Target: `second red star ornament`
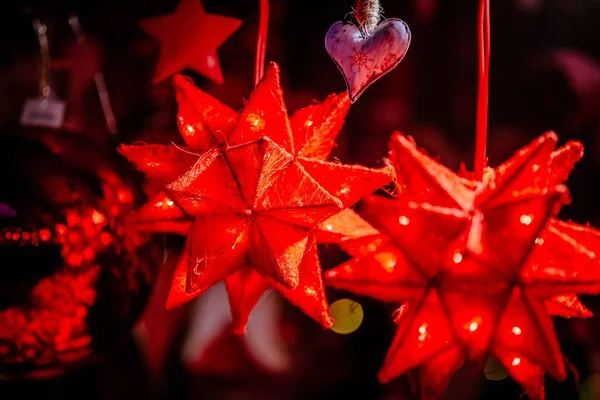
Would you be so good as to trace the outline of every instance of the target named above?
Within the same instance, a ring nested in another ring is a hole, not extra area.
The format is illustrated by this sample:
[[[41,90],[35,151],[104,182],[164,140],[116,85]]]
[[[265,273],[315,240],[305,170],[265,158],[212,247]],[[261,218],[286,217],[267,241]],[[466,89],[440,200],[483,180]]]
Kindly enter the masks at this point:
[[[577,300],[575,293],[598,293],[600,289],[600,265],[596,254],[600,253],[600,233],[593,229],[553,218],[565,200],[566,188],[562,183],[582,153],[582,146],[574,141],[554,152],[558,138],[552,133],[548,133],[516,153],[514,157],[495,169],[487,168],[481,182],[460,177],[419,151],[410,139],[396,134],[391,141],[390,158],[396,169],[401,191],[397,199],[374,197],[367,199],[364,215],[382,233],[365,246],[345,246],[356,258],[326,273],[326,282],[332,286],[391,302],[403,303],[396,317],[398,329],[379,376],[381,381],[387,382],[412,369],[419,367],[423,399],[435,399],[448,383],[452,375],[467,361],[481,361],[490,353],[504,365],[511,376],[522,385],[533,399],[544,399],[543,378],[545,370],[558,380],[566,378],[565,365],[548,311],[565,315],[590,313]]]

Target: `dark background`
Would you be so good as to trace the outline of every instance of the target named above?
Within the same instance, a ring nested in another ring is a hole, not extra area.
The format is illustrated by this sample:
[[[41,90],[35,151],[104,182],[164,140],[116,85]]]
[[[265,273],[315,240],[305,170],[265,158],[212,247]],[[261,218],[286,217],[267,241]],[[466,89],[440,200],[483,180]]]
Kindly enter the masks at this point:
[[[497,165],[520,147],[547,130],[556,130],[562,141],[581,140],[587,153],[575,170],[569,183],[574,204],[564,209],[562,216],[583,223],[600,224],[599,192],[600,118],[600,49],[598,29],[600,22],[600,0],[491,0],[492,30],[489,149],[490,165]],[[297,334],[293,347],[298,364],[285,375],[272,376],[251,366],[229,366],[239,374],[192,373],[180,362],[178,335],[171,344],[170,359],[159,391],[152,383],[133,342],[106,361],[55,382],[34,384],[2,384],[0,399],[11,399],[33,390],[42,398],[92,398],[113,399],[165,397],[171,399],[203,398],[244,399],[315,398],[412,399],[406,377],[384,388],[374,380],[394,330],[389,317],[392,309],[371,300],[333,291],[327,293],[330,300],[346,296],[359,300],[365,309],[365,321],[356,334],[345,336],[323,331],[290,307],[281,323]],[[411,49],[399,67],[368,89],[351,109],[334,155],[344,161],[376,166],[386,154],[387,140],[395,129],[413,135],[419,144],[447,165],[456,169],[462,160],[470,167],[473,158],[477,64],[477,0],[388,0],[382,2],[386,16],[404,19],[412,30]],[[67,101],[71,130],[103,142],[108,137],[94,87],[82,91],[80,98],[72,94],[72,74],[85,69],[92,58],[102,67],[117,119],[121,142],[165,140],[176,134],[174,98],[168,81],[153,86],[151,80],[159,45],[135,25],[141,18],[173,12],[176,1],[107,1],[39,1],[28,5],[48,25],[53,60],[72,59],[71,68],[53,71],[54,89]],[[272,0],[267,60],[280,63],[288,109],[295,110],[332,92],[344,91],[344,81],[323,47],[324,36],[329,26],[350,11],[351,0]],[[26,98],[37,96],[40,62],[37,42],[29,17],[23,15],[24,2],[4,1],[0,7],[0,132],[18,132],[21,107]],[[219,86],[189,72],[201,88],[237,109],[252,89],[259,0],[204,0],[206,11],[243,19],[243,26],[218,50],[226,82]],[[567,320],[556,323],[563,348],[584,379],[600,367],[597,357],[597,320],[582,322]],[[522,390],[509,379],[498,382],[486,381],[481,374],[470,376],[460,373],[445,395],[445,399],[518,399]],[[87,58],[76,49],[66,17],[71,10],[76,11],[93,45]],[[548,383],[548,399],[577,399],[573,378],[562,384]],[[245,358],[232,338],[226,338],[214,358]],[[325,248],[325,269],[338,261],[336,252]],[[584,299],[594,312],[600,309],[592,299]]]

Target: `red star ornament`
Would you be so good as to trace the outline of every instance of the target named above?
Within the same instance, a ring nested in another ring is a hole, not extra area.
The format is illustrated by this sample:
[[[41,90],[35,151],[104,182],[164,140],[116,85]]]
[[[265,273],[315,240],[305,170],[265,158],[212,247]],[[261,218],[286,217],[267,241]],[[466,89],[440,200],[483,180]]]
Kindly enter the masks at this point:
[[[237,19],[206,13],[200,0],[181,0],[175,12],[169,15],[148,18],[139,22],[139,26],[147,33],[160,41],[160,57],[155,71],[154,82],[159,82],[184,69],[190,69],[218,83],[223,83],[223,77],[216,49],[223,44],[241,25],[241,21]]]
[[[487,169],[483,183],[461,178],[419,151],[411,140],[396,134],[391,141],[390,159],[396,167],[402,193],[397,200],[374,197],[366,200],[365,217],[385,234],[367,245],[353,249],[356,258],[326,273],[328,285],[391,302],[403,303],[397,314],[398,329],[379,376],[384,383],[419,366],[423,399],[435,399],[445,387],[454,373],[467,361],[478,361],[490,353],[500,360],[514,379],[535,399],[544,399],[543,376],[546,370],[559,381],[566,376],[563,358],[547,310],[555,311],[555,305],[568,308],[569,302],[577,300],[572,293],[597,293],[600,289],[600,270],[596,255],[600,247],[600,234],[592,229],[552,218],[563,200],[566,189],[560,184],[581,155],[581,145],[573,142],[555,152],[556,136],[550,132],[518,152],[513,158],[494,170]],[[578,311],[578,304],[568,312]]]
[[[186,247],[176,270],[168,307],[173,307],[201,294],[205,289],[222,279],[226,280],[234,322],[234,332],[243,332],[249,314],[266,288],[273,287],[309,315],[327,327],[332,324],[324,296],[315,240],[332,241],[374,233],[373,229],[352,211],[344,208],[394,179],[391,168],[377,170],[326,162],[349,106],[347,94],[329,96],[326,100],[298,111],[288,119],[279,82],[278,66],[271,64],[263,81],[256,88],[243,111],[239,115],[179,77],[175,79],[179,108],[178,125],[189,149],[178,149],[174,146],[125,146],[120,150],[143,172],[155,179],[170,180],[172,176],[163,172],[178,170],[178,164],[189,170],[168,186],[168,199],[164,194],[138,211],[135,221],[139,225],[156,223],[159,229],[167,229],[180,221],[182,216],[191,230]],[[198,161],[191,167],[187,158],[191,152]],[[209,247],[213,253],[203,258],[202,252]],[[185,154],[162,157],[172,151]],[[298,276],[284,275],[287,270]],[[276,270],[280,266],[287,267],[282,271]],[[215,236],[214,231],[224,232]]]

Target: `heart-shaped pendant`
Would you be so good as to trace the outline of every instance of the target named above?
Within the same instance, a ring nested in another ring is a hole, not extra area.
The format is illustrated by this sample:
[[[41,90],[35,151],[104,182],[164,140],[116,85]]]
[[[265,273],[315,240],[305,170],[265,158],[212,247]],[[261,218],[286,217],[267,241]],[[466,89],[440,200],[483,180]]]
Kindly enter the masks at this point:
[[[328,52],[344,76],[352,103],[374,82],[397,66],[404,57],[410,45],[411,33],[406,23],[399,19],[391,18],[383,21],[367,36],[354,24],[340,21],[333,24],[326,34],[325,45]]]

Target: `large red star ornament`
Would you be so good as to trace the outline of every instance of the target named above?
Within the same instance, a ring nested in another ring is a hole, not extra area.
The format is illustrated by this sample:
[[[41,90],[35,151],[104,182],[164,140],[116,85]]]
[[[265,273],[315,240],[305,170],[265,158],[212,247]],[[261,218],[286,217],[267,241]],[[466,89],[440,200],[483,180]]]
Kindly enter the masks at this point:
[[[487,169],[481,182],[461,177],[422,153],[409,138],[396,134],[391,141],[389,158],[396,168],[400,191],[396,200],[374,196],[365,200],[363,216],[383,233],[369,243],[359,246],[347,246],[354,259],[325,273],[327,285],[401,305],[396,317],[398,328],[379,377],[384,383],[412,369],[419,368],[423,399],[435,399],[447,385],[452,375],[467,361],[481,362],[490,353],[502,362],[511,376],[524,387],[532,399],[544,399],[543,380],[545,370],[558,381],[566,377],[564,360],[548,312],[564,315],[585,315],[589,313],[576,298],[575,293],[598,293],[600,289],[600,231],[554,218],[565,198],[566,189],[562,184],[575,163],[582,156],[582,146],[575,141],[554,152],[558,138],[550,132],[522,149],[496,169]]]
[[[372,169],[324,161],[330,154],[349,107],[348,94],[331,95],[324,101],[299,110],[288,118],[279,81],[279,68],[272,63],[242,111],[237,113],[198,89],[188,80],[178,76],[174,81],[179,105],[178,125],[187,147],[148,145],[121,146],[121,152],[152,180],[165,183],[165,190],[131,216],[132,222],[146,230],[187,233],[188,239],[175,272],[167,307],[174,307],[199,295],[215,283],[224,279],[229,295],[235,333],[243,332],[250,312],[266,289],[272,287],[314,319],[328,328],[332,323],[324,293],[315,241],[338,242],[345,239],[373,234],[375,230],[347,207],[393,180],[393,168]]]
[[[157,39],[160,43],[160,57],[155,71],[154,82],[159,82],[184,69],[190,69],[218,83],[223,83],[223,77],[216,49],[223,44],[241,25],[241,20],[228,17],[206,13],[200,0],[181,0],[175,12],[169,15],[148,18],[139,22],[139,26],[147,33]]]

